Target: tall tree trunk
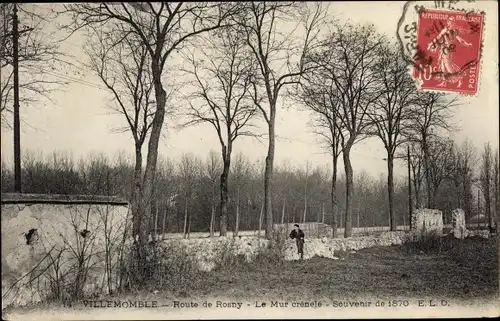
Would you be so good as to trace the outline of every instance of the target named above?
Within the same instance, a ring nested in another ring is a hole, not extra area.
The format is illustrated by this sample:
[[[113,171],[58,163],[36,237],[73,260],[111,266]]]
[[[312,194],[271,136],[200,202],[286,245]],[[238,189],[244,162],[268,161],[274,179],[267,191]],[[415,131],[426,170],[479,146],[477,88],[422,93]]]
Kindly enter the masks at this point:
[[[392,152],[388,151],[387,159],[388,173],[388,196],[389,208],[390,226],[390,230],[395,232],[397,227],[394,212],[394,177],[393,179],[394,156]]]
[[[464,209],[466,213],[466,219],[468,215],[469,216],[472,216],[472,194],[471,196],[472,191],[470,177],[470,173],[467,173],[467,174],[463,182],[463,187],[462,185],[463,190],[462,192],[464,199]]]
[[[133,220],[133,236],[135,243],[135,251],[137,262],[137,269],[136,273],[138,282],[142,283],[145,277],[144,273],[145,269],[146,251],[145,247],[147,240],[147,206],[144,202],[142,168],[142,155],[140,145],[136,143],[134,176],[134,185],[132,189],[132,197],[131,208]]]
[[[166,224],[167,210],[165,206],[165,211],[163,216],[162,225],[162,234],[161,239],[164,240],[165,238],[165,230]]]
[[[140,234],[140,224],[143,215],[141,202],[142,172],[142,155],[140,143],[136,143],[135,150],[135,157],[134,180],[134,184],[132,189],[131,204],[131,209],[133,216],[133,235],[134,239],[138,238]]]
[[[333,155],[332,171],[331,190],[331,195],[332,217],[332,236],[333,238],[337,237],[337,222],[338,208],[338,204],[336,192],[337,174],[337,163],[338,159],[337,156]]]
[[[344,237],[352,237],[352,200],[354,187],[353,176],[353,171],[350,159],[350,150],[352,146],[352,142],[348,142],[343,151],[343,156],[346,178],[346,209],[345,207]]]
[[[155,202],[155,215],[154,219],[153,236],[153,241],[156,241],[157,239],[157,233],[158,217],[158,213],[159,211],[157,202]]]
[[[187,235],[188,239],[190,236],[191,227],[192,219],[192,212],[190,211],[188,215],[188,220]]]
[[[155,111],[148,143],[148,151],[142,187],[142,196],[139,205],[139,213],[143,213],[146,215],[151,212],[151,201],[153,193],[153,188],[156,172],[158,153],[158,148],[165,116],[166,96],[166,92],[163,87],[161,79],[161,70],[157,60],[153,59],[152,64],[152,73],[155,92],[156,111]],[[139,235],[137,247],[138,251],[138,258],[139,274],[143,276],[146,262],[146,254],[145,247],[147,240],[147,223],[148,221],[146,217],[139,217],[138,228]],[[140,279],[141,283],[144,280]]]
[[[264,207],[264,203],[262,203],[262,205],[259,217],[258,228],[258,237],[260,237],[261,233],[263,217]]]
[[[489,183],[484,194],[485,202],[485,210],[486,216],[488,220],[488,226],[492,226],[491,204],[491,193]]]
[[[457,208],[462,208],[462,201],[463,197],[461,195],[461,189],[460,182],[457,180],[454,181],[455,185],[456,194],[457,200],[456,198],[457,204]]]
[[[420,170],[417,170],[416,165],[411,165],[413,179],[412,180],[413,186],[414,184],[415,202],[415,208],[420,210],[421,206],[421,198],[420,194],[421,186],[420,176],[421,174]]]
[[[216,204],[216,184],[215,180],[213,181],[212,182],[212,191],[211,206],[211,210],[210,229],[210,236],[213,237],[214,235],[215,220]]]
[[[236,209],[236,214],[235,227],[233,235],[238,237],[240,218],[240,190],[239,185],[237,190]]]
[[[229,151],[223,158],[224,165],[223,163],[223,171],[220,178],[220,190],[221,194],[220,207],[220,236],[227,236],[227,227],[228,205],[228,183],[230,164],[230,158]]]
[[[304,223],[306,222],[307,208],[307,195],[305,195],[304,202],[303,218],[302,221]]]
[[[187,195],[186,197],[184,209],[184,218],[183,233],[183,237],[186,238],[187,236],[187,226],[188,210],[188,206]]]
[[[323,201],[321,206],[322,212],[321,224],[322,223],[326,222],[325,221],[325,214],[324,203]]]
[[[281,224],[284,224],[285,211],[286,201],[286,197],[284,197],[283,200],[282,210],[281,217]]]
[[[434,207],[432,195],[433,194],[431,180],[431,176],[429,160],[429,154],[427,138],[425,134],[423,136],[422,145],[424,160],[425,177],[427,190],[426,192],[427,196],[427,208],[432,208]]]
[[[211,207],[211,211],[210,228],[210,236],[213,237],[214,235],[214,229],[215,213],[215,206],[213,203]]]
[[[275,143],[275,117],[276,103],[272,102],[270,108],[270,117],[268,125],[269,133],[269,140],[268,153],[265,162],[264,190],[264,210],[266,218],[266,225],[265,236],[268,240],[272,238],[273,230],[273,223],[272,200],[272,189],[273,169],[274,165]]]

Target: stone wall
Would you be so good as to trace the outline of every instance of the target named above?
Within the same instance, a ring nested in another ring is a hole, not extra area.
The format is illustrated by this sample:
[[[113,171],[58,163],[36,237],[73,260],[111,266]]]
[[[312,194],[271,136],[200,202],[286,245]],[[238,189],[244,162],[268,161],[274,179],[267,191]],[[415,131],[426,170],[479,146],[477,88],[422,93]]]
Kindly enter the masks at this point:
[[[252,237],[216,237],[212,238],[182,239],[171,239],[163,241],[163,244],[171,246],[181,245],[185,247],[199,265],[199,268],[205,271],[210,271],[215,267],[221,251],[229,251],[235,255],[243,255],[247,261],[253,260],[260,250],[268,246],[268,240],[262,238]],[[378,246],[386,246],[402,244],[406,238],[408,232],[400,231],[395,232],[383,232],[379,235],[375,236],[367,236],[347,238],[306,238],[304,246],[304,260],[317,256],[331,258],[335,258],[335,251],[349,251]],[[286,239],[284,246],[284,256],[285,260],[295,260],[299,258],[297,252],[295,240]]]
[[[38,302],[52,296],[63,298],[77,292],[84,293],[105,293],[116,287],[117,279],[118,250],[124,241],[124,232],[129,222],[127,202],[111,197],[19,194],[2,194],[1,204],[2,274],[2,306],[12,305],[23,305],[30,302]]]

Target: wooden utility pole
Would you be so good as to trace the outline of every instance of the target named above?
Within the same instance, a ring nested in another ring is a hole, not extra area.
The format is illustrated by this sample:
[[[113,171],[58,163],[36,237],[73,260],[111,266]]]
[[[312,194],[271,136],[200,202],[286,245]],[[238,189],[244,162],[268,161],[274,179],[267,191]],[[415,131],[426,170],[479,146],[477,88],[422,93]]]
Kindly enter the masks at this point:
[[[12,29],[13,37],[13,70],[14,92],[14,124],[13,128],[14,132],[14,163],[15,193],[22,193],[21,186],[21,167],[20,144],[20,126],[19,103],[19,68],[18,45],[18,37],[19,39],[18,27],[17,4],[14,4],[13,11],[13,31]]]
[[[407,150],[408,170],[408,191],[409,211],[409,219],[410,231],[412,228],[412,209],[413,211],[412,204],[412,191],[411,184],[412,186],[411,178],[411,174],[410,155],[410,148],[411,147],[407,146]]]

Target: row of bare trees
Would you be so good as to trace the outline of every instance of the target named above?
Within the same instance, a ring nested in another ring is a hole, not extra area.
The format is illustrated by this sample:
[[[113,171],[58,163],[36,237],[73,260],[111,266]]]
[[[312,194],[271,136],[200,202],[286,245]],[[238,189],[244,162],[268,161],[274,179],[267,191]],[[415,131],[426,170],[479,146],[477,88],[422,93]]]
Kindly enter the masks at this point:
[[[342,154],[346,177],[346,209],[344,215],[345,237],[351,236],[351,204],[355,192],[350,154],[355,143],[369,136],[379,136],[387,151],[389,212],[391,230],[395,230],[393,166],[397,148],[405,142],[416,142],[423,151],[425,180],[428,190],[438,183],[430,168],[429,147],[433,132],[451,129],[446,120],[457,100],[440,93],[419,93],[407,71],[407,66],[395,46],[370,26],[328,21],[327,8],[320,4],[250,2],[229,8],[220,3],[208,6],[184,7],[185,14],[207,15],[208,25],[198,25],[198,31],[173,29],[185,35],[176,41],[167,37],[171,19],[182,19],[175,10],[183,10],[182,4],[175,8],[165,5],[78,5],[67,7],[74,19],[73,28],[93,30],[89,47],[90,67],[112,93],[120,112],[124,115],[135,142],[136,160],[135,190],[132,205],[136,220],[135,234],[144,239],[141,226],[146,220],[138,212],[149,213],[158,143],[169,100],[164,79],[158,75],[167,72],[167,59],[175,49],[183,63],[179,70],[190,80],[183,84],[181,103],[190,107],[179,112],[188,118],[184,126],[205,123],[212,125],[220,142],[223,165],[220,175],[220,233],[225,236],[228,212],[229,178],[233,145],[239,136],[260,135],[251,129],[256,115],[265,121],[268,144],[264,177],[264,208],[266,236],[271,237],[273,226],[272,192],[276,129],[275,124],[280,94],[285,88],[290,89],[284,97],[292,98],[311,108],[327,125],[333,158],[333,175],[336,176],[337,159]],[[142,148],[149,133],[148,157],[144,174],[142,170]],[[336,180],[332,178],[332,217],[336,217]],[[427,207],[434,207],[433,193],[428,193]],[[189,43],[189,39],[196,39],[196,45]],[[148,37],[156,40],[153,46]]]
[[[350,154],[353,147],[357,142],[369,137],[379,137],[386,151],[388,175],[387,180],[389,214],[391,231],[396,229],[394,205],[394,161],[398,158],[407,158],[400,147],[416,149],[423,152],[422,172],[428,193],[425,207],[436,208],[433,190],[441,184],[441,180],[449,174],[441,172],[449,170],[437,163],[440,159],[430,159],[431,153],[430,148],[443,148],[440,137],[446,136],[454,128],[450,120],[459,102],[457,97],[442,93],[418,91],[413,80],[408,72],[408,66],[398,50],[396,45],[375,30],[373,26],[348,23],[332,23],[331,28],[315,51],[309,53],[308,60],[314,66],[310,72],[305,73],[296,97],[299,102],[310,110],[314,116],[313,128],[326,144],[332,155],[333,170],[332,183],[332,212],[336,212],[335,181],[338,158],[342,155],[346,175],[347,205],[344,224],[346,237],[351,236],[351,222],[352,216],[350,204],[356,190],[354,185]]]
[[[456,171],[454,160],[458,149],[442,138],[454,127],[448,122],[459,102],[456,97],[439,93],[418,91],[396,46],[372,26],[332,20],[328,6],[321,3],[286,2],[134,3],[103,3],[59,5],[55,11],[68,22],[60,26],[62,30],[86,35],[87,68],[99,77],[113,98],[113,107],[125,117],[125,130],[133,137],[135,156],[130,198],[140,262],[143,255],[152,214],[156,211],[155,196],[158,177],[158,147],[171,111],[183,116],[185,126],[206,123],[213,127],[220,143],[222,166],[217,169],[213,163],[210,171],[210,230],[213,234],[217,210],[221,236],[226,234],[231,194],[239,194],[244,187],[237,184],[230,187],[235,170],[231,164],[234,144],[240,136],[262,136],[267,138],[268,149],[264,164],[262,213],[258,219],[265,218],[266,237],[271,238],[277,210],[279,206],[274,163],[276,144],[276,118],[287,101],[306,107],[311,111],[315,120],[313,130],[323,137],[332,153],[332,167],[330,183],[330,206],[334,235],[337,227],[337,217],[342,218],[346,237],[351,235],[355,195],[362,192],[362,186],[356,187],[351,160],[351,150],[357,142],[368,137],[380,137],[387,152],[387,203],[391,230],[396,229],[397,223],[393,167],[403,145],[413,150],[410,161],[416,192],[425,191],[425,207],[438,207],[436,198],[445,181]],[[193,220],[188,201],[199,187],[187,183],[200,174],[193,164],[182,161],[184,172],[182,193],[184,198],[183,232],[189,231]],[[345,172],[345,197],[341,217],[337,189],[337,161],[342,154]],[[456,174],[456,188],[462,187],[462,194],[470,192],[469,178]],[[305,218],[310,203],[308,178],[306,174],[303,213]],[[469,173],[469,160],[461,160],[460,169]],[[288,197],[282,197],[281,218],[285,215]],[[240,225],[240,196],[237,196],[237,221]],[[260,134],[257,119],[263,120],[265,130]],[[490,188],[483,184],[481,189],[489,195]],[[491,176],[485,172],[483,181],[491,181]],[[218,207],[213,201],[218,192]],[[485,202],[492,203],[488,195]]]
[[[224,161],[213,150],[204,160],[187,153],[177,160],[160,160],[157,179],[154,189],[153,206],[147,231],[184,233],[186,238],[191,231],[215,233],[220,219],[215,214],[220,206],[216,196],[220,191],[218,177]],[[132,194],[134,167],[132,159],[120,151],[112,160],[100,153],[75,161],[70,154],[58,152],[48,155],[26,151],[23,160],[23,189],[30,193],[83,194],[118,195],[129,200]],[[456,208],[465,209],[468,222],[479,214],[485,215],[489,222],[496,221],[494,216],[500,213],[498,192],[498,154],[493,153],[488,143],[480,154],[468,140],[453,146],[443,158],[449,162],[448,167],[453,168],[450,174],[443,174],[431,192],[439,207],[445,214],[445,221],[450,223],[451,211]],[[331,224],[334,220],[344,222],[342,213],[345,209],[345,176],[341,175],[336,193],[337,205],[340,210],[334,218],[327,209],[331,206],[331,168],[309,164],[296,167],[285,161],[276,168],[276,190],[273,200],[274,204],[280,204],[274,208],[274,223],[300,222],[313,221]],[[263,171],[262,164],[252,162],[242,154],[237,154],[232,166],[230,184],[235,187],[229,192],[228,211],[228,226],[237,236],[238,230],[256,230],[261,226],[263,200],[261,186],[263,182]],[[373,177],[364,170],[353,177],[359,192],[353,200],[353,225],[357,227],[389,226],[387,185],[382,177]],[[397,226],[409,224],[407,195],[408,191],[407,180],[403,178],[395,182],[395,198],[396,222]],[[427,190],[422,184],[424,177],[422,169],[412,180],[415,204],[422,204],[427,197]],[[9,192],[13,185],[13,173],[8,163],[2,160],[2,192]],[[417,174],[424,161],[422,154],[412,154],[412,170]],[[481,191],[479,200],[474,191]],[[489,171],[489,180],[484,179]]]
[[[273,220],[271,203],[275,144],[275,124],[279,94],[286,86],[297,84],[308,67],[305,60],[306,54],[314,47],[326,16],[326,9],[320,4],[285,2],[255,2],[161,3],[109,3],[64,5],[58,13],[71,22],[60,27],[72,33],[87,32],[88,67],[99,76],[114,98],[115,105],[125,117],[127,128],[132,134],[135,150],[135,162],[131,206],[134,219],[134,236],[138,238],[137,246],[139,262],[143,261],[147,236],[147,225],[150,219],[158,156],[158,146],[171,104],[176,105],[169,97],[171,85],[179,79],[171,68],[175,59],[192,55],[191,66],[178,68],[194,75],[196,88],[189,96],[188,104],[191,108],[191,123],[202,121],[211,123],[216,130],[221,144],[223,166],[220,175],[220,233],[226,235],[231,155],[233,145],[237,137],[251,133],[244,128],[255,114],[260,113],[267,123],[269,146],[264,175],[264,211],[266,219],[266,237],[271,238]],[[209,118],[196,101],[196,97],[208,108]],[[297,27],[302,28],[304,38],[296,37]],[[206,65],[199,56],[208,51]],[[143,147],[148,149],[146,159],[143,165]],[[189,219],[185,218],[184,230],[189,229]],[[205,79],[217,80],[215,85]],[[214,40],[203,43],[202,38]],[[282,30],[292,30],[284,35]]]

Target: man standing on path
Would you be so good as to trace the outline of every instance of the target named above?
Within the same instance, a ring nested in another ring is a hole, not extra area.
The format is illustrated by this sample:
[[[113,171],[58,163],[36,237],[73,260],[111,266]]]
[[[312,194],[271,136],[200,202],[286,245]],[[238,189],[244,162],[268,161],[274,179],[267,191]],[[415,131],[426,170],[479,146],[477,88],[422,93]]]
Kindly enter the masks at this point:
[[[300,259],[303,260],[303,253],[304,237],[305,237],[304,232],[300,229],[298,224],[296,224],[294,225],[295,229],[290,233],[290,238],[292,239],[296,239],[296,243],[298,252],[299,255],[300,253]]]

